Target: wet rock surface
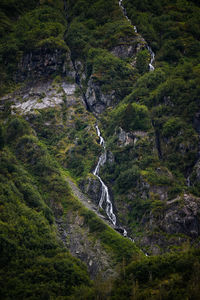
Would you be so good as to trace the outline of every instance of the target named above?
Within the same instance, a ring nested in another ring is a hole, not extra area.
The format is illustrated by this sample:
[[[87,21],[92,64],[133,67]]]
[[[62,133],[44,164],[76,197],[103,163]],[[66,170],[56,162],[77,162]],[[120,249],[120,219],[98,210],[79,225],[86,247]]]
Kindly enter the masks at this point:
[[[79,186],[82,192],[88,195],[95,204],[97,207],[99,204],[99,200],[101,196],[102,189],[100,181],[94,176],[92,175],[93,176],[88,176],[85,180],[80,182]]]

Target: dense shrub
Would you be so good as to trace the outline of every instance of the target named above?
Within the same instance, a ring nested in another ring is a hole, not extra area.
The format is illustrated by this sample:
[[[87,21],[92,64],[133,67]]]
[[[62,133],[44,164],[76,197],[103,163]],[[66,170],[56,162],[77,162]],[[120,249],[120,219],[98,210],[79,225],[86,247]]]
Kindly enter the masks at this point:
[[[112,127],[119,125],[126,131],[135,130],[146,130],[150,128],[150,122],[148,110],[146,106],[135,103],[131,103],[133,104],[121,104],[115,109],[111,112],[111,114],[112,122],[110,122]]]
[[[17,138],[18,138],[30,132],[30,128],[29,128],[27,123],[23,118],[15,117],[17,118],[12,118],[8,124],[7,129],[7,142],[13,142],[17,140]]]
[[[133,167],[127,170],[120,173],[116,181],[116,185],[119,192],[121,193],[128,192],[126,191],[130,188],[133,188],[137,186],[138,181],[140,174],[139,168],[137,166],[133,166]]]

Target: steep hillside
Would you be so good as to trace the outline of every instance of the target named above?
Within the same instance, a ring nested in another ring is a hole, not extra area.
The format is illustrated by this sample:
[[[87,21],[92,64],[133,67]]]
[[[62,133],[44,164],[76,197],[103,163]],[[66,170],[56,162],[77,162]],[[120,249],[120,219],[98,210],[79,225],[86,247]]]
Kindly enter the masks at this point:
[[[107,124],[105,133],[110,137],[109,147],[116,158],[116,166],[108,166],[106,172],[108,181],[113,184],[116,202],[122,218],[144,246],[150,247],[149,251],[153,253],[159,253],[171,247],[178,246],[188,239],[198,244],[199,230],[199,219],[198,215],[199,207],[199,111],[199,75],[198,71],[199,43],[197,28],[194,24],[198,23],[199,8],[193,3],[178,1],[172,5],[169,0],[161,4],[155,1],[144,5],[136,1],[132,3],[124,0],[128,14],[138,29],[152,46],[156,56],[154,72],[149,72],[140,77],[135,84],[131,93],[113,110],[106,116]],[[190,22],[193,29],[189,27]],[[195,49],[192,53],[193,45]]]
[[[199,65],[200,45],[199,37],[200,9],[197,1],[154,1],[52,0],[7,0],[0,3],[0,179],[1,214],[0,218],[1,262],[0,280],[1,286],[0,299],[199,299],[200,256],[199,251],[200,219],[200,166],[199,145],[200,123],[199,101],[200,79]]]

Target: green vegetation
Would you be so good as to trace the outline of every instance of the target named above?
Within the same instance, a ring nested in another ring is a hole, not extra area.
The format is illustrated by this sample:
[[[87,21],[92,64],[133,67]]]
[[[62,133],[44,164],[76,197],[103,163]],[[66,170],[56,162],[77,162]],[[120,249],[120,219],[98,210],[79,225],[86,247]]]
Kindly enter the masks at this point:
[[[133,27],[123,15],[117,0],[21,0],[2,0],[0,4],[0,96],[27,84],[19,77],[24,58],[29,57],[43,59],[46,53],[51,59],[52,53],[58,53],[59,59],[67,62],[61,67],[73,72],[72,64],[76,69],[76,80],[81,86],[73,96],[66,95],[61,85],[63,81],[71,82],[54,66],[51,75],[54,79],[50,86],[63,101],[62,105],[38,110],[24,116],[15,114],[12,106],[15,96],[22,104],[24,97],[15,95],[7,100],[3,99],[0,108],[0,240],[1,248],[0,258],[1,268],[0,273],[1,299],[92,299],[136,299],[140,300],[175,299],[188,300],[199,299],[200,261],[198,230],[190,235],[186,233],[167,233],[163,217],[171,202],[173,213],[184,207],[184,195],[200,197],[199,170],[199,136],[200,52],[200,9],[198,1],[176,0],[144,0],[123,0],[129,17],[156,54],[155,71],[149,72],[150,54],[146,47],[146,42],[135,32]],[[82,93],[86,94],[89,82],[105,95],[112,95],[112,105],[98,119],[108,152],[108,161],[101,169],[101,176],[112,191],[118,222],[128,229],[128,234],[150,254],[169,252],[155,257],[147,257],[130,241],[109,227],[91,211],[85,208],[74,196],[66,181],[66,176],[70,176],[77,183],[83,181],[92,171],[102,150],[95,130],[96,118],[83,107],[81,97]],[[99,244],[110,260],[110,265],[119,276],[113,279],[91,281],[85,264],[69,254],[67,236],[66,248],[60,239],[56,222],[70,223],[69,218],[73,224],[80,221],[79,228],[92,243]],[[37,100],[38,104],[43,102],[46,96],[44,91]],[[194,218],[198,228],[200,220],[198,212]],[[45,62],[43,73],[50,81]],[[199,198],[195,198],[194,206],[197,211]]]
[[[132,86],[132,82],[134,78],[135,73],[131,67],[121,59],[118,58],[111,54],[110,52],[103,49],[90,49],[88,53],[88,65],[87,63],[88,70],[92,70],[92,77],[95,81],[99,83],[103,92],[110,91],[112,89],[116,90],[118,94],[122,96],[127,94],[129,90],[131,91],[130,87]]]
[[[54,219],[52,211],[48,205],[48,198],[52,191],[47,194],[42,185],[41,178],[34,177],[30,171],[25,170],[24,166],[17,160],[9,148],[5,146],[0,155],[1,165],[0,171],[1,191],[0,207],[1,207],[0,233],[1,245],[1,270],[0,274],[1,288],[1,296],[4,300],[13,298],[18,299],[22,298],[27,299],[45,299],[53,297],[72,295],[76,293],[76,288],[82,286],[87,287],[88,295],[92,285],[88,277],[85,266],[78,260],[72,257],[57,239],[55,229],[53,225]],[[56,195],[60,198],[61,189],[56,191]],[[70,191],[65,187],[66,193]]]
[[[24,55],[28,53],[33,52],[38,49],[49,49],[50,53],[54,49],[60,49],[65,53],[68,49],[64,41],[64,34],[67,24],[65,19],[64,6],[62,0],[50,1],[40,1],[36,0],[24,1],[19,1],[15,0],[13,1],[1,1],[0,8],[1,15],[0,28],[0,87],[0,95],[11,90],[16,86],[13,80],[18,79],[16,75],[17,69]]]
[[[94,299],[94,288],[92,283],[89,279],[87,270],[83,263],[71,256],[58,239],[55,227],[55,219],[61,217],[65,218],[66,214],[83,216],[85,230],[89,229],[89,235],[91,239],[99,240],[106,252],[111,256],[114,268],[124,260],[124,256],[129,263],[133,257],[142,255],[135,245],[131,241],[127,240],[110,228],[92,212],[87,210],[72,194],[65,179],[65,171],[61,171],[59,164],[52,156],[44,143],[38,140],[29,124],[21,117],[15,117],[8,120],[1,128],[1,140],[2,140],[0,157],[1,203],[0,202],[1,216],[0,224],[1,230],[1,268],[0,279],[2,288],[1,295],[4,299],[16,298],[37,299],[57,298],[64,299]]]
[[[146,130],[150,128],[150,119],[148,114],[148,110],[146,106],[135,103],[127,104],[120,104],[116,109],[112,111],[109,117],[110,117],[112,121],[111,121],[109,125],[113,127],[112,128],[118,125],[122,127],[125,131],[138,130]]]
[[[108,143],[108,147],[114,155],[114,162],[104,167],[102,174],[104,180],[112,186],[116,203],[119,210],[125,209],[124,213],[120,214],[121,221],[125,223],[136,233],[141,234],[144,229],[142,221],[150,212],[154,213],[154,201],[161,201],[164,208],[167,199],[173,199],[184,191],[193,193],[198,196],[200,195],[196,163],[198,159],[199,127],[198,122],[199,82],[199,42],[197,26],[200,22],[199,17],[199,7],[196,2],[182,1],[142,1],[134,1],[124,0],[123,4],[130,19],[152,48],[156,55],[155,72],[147,72],[148,53],[145,48],[137,54],[136,66],[140,75],[133,83],[132,91],[113,109],[105,113],[102,119],[104,126],[104,134]],[[190,175],[192,186],[188,188],[186,179]],[[161,199],[161,193],[167,195],[165,200]],[[121,140],[123,135],[127,142]],[[125,202],[127,208],[123,207]]]
[[[130,65],[131,59],[118,57],[111,52],[116,46],[125,46],[130,45],[136,48],[138,43],[138,38],[135,34],[133,27],[130,24],[124,17],[120,8],[117,2],[112,0],[106,2],[101,0],[95,1],[86,1],[79,0],[75,1],[68,1],[68,5],[70,8],[69,18],[70,24],[66,37],[66,42],[70,49],[72,54],[72,61],[81,60],[86,67],[87,72],[86,80],[82,83],[85,87],[89,78],[92,78],[95,83],[99,86],[104,93],[114,91],[116,96],[115,104],[116,103],[131,92],[132,86],[139,74],[148,71],[148,66],[149,56],[146,51],[142,51],[143,54],[139,55],[137,68],[134,68]],[[142,62],[142,57],[146,56],[146,63]]]
[[[157,61],[163,61],[174,64],[181,61],[184,56],[196,60],[199,55],[200,44],[199,39],[199,32],[198,28],[200,20],[199,17],[199,5],[194,1],[189,1],[185,0],[181,1],[173,1],[169,0],[160,2],[156,0],[151,1],[145,1],[145,2],[124,0],[124,4],[127,9],[129,17],[131,18],[138,29],[152,46],[157,55]]]
[[[111,299],[161,299],[165,300],[170,299],[199,299],[199,258],[199,250],[192,251],[169,255],[169,254],[157,257],[146,258],[138,262],[137,261],[132,263],[122,271],[120,278],[116,282],[112,294]]]

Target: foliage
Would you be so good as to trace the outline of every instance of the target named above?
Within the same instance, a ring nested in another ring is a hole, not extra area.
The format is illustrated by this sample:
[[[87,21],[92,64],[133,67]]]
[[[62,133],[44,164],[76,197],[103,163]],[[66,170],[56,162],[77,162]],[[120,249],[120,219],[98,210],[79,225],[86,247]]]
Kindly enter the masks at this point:
[[[24,298],[28,299],[64,297],[68,299],[75,299],[79,294],[78,289],[82,290],[81,299],[94,299],[94,289],[90,280],[85,266],[78,260],[71,256],[57,239],[55,228],[55,218],[59,217],[64,213],[77,213],[84,218],[84,226],[90,230],[91,238],[99,240],[105,249],[111,256],[114,264],[120,263],[125,255],[129,262],[133,255],[140,255],[137,247],[110,228],[93,213],[84,208],[72,195],[56,161],[52,157],[45,144],[38,140],[36,136],[30,135],[33,131],[28,123],[21,117],[15,117],[5,123],[2,127],[2,131],[5,137],[5,141],[0,152],[0,198],[1,218],[0,222],[1,232],[1,267],[0,279],[2,287],[1,296],[5,299],[16,298]],[[78,131],[86,129],[78,126]]]
[[[149,68],[148,61],[149,63],[149,57],[150,55],[147,49],[144,50],[139,52],[138,53],[137,55],[136,66],[140,74],[143,74],[147,72]]]
[[[199,37],[200,9],[198,1],[177,0],[123,1],[129,17],[156,54],[155,72],[148,72],[149,52],[144,47],[137,53],[135,62],[129,58],[120,58],[113,54],[113,49],[117,46],[132,45],[136,50],[138,36],[131,25],[124,17],[117,1],[89,0],[39,0],[2,0],[0,4],[0,94],[4,94],[16,86],[13,82],[18,66],[25,54],[34,52],[41,48],[50,51],[59,49],[63,54],[70,49],[73,65],[78,68],[80,61],[87,78],[82,77],[83,93],[85,93],[89,78],[105,93],[114,93],[116,106],[99,118],[107,141],[107,147],[113,154],[113,160],[101,168],[103,178],[112,189],[119,221],[128,227],[130,235],[141,234],[141,240],[152,229],[146,220],[152,215],[161,218],[166,202],[173,199],[185,191],[200,196],[200,189],[198,171],[200,68],[199,62],[200,44]],[[50,109],[38,111],[36,115],[26,117],[30,124],[23,117],[9,115],[11,102],[6,103],[5,111],[0,114],[4,117],[0,125],[0,218],[1,260],[0,282],[2,287],[1,294],[2,299],[94,299],[99,297],[113,299],[199,299],[199,250],[191,249],[155,257],[145,257],[129,239],[125,239],[109,227],[92,212],[87,210],[74,198],[65,180],[63,168],[69,172],[77,181],[88,175],[93,169],[101,150],[95,133],[95,120],[81,105],[68,109],[66,96],[63,94],[64,103],[60,109]],[[81,262],[70,255],[57,239],[55,228],[55,219],[62,216],[66,217],[66,213],[83,217],[84,221],[83,227],[88,233],[92,240],[98,240],[112,259],[113,263],[123,265],[121,274],[107,294],[95,294],[85,266]],[[166,199],[161,199],[159,193],[155,193],[156,189],[166,190]],[[125,144],[120,141],[121,127],[127,139]],[[191,187],[186,186],[188,175],[190,175]],[[55,86],[62,79],[58,77],[54,82]],[[159,232],[160,236],[165,239],[164,232]]]
[[[135,103],[129,104],[131,103],[127,104],[121,104],[115,109],[110,113],[110,120],[111,118],[110,127],[112,128],[118,125],[122,127],[125,131],[138,130],[146,130],[150,128],[150,122],[148,110],[146,106]]]
[[[115,284],[115,288],[113,289],[111,299],[131,299],[133,298],[138,299],[198,299],[199,287],[198,283],[199,277],[199,250],[192,250],[185,252],[168,254],[158,257],[146,258],[138,262],[133,262],[126,268],[122,270],[120,279],[117,280]]]
[[[92,76],[93,80],[99,83],[103,92],[106,92],[111,90],[115,90],[118,94],[122,96],[126,95],[132,85],[132,82],[134,78],[134,72],[132,68],[126,63],[122,60],[113,55],[109,52],[103,49],[90,49],[88,53],[89,58],[88,59],[88,69],[92,69]]]
[[[12,1],[3,1],[0,5],[1,12],[0,33],[0,65],[1,67],[0,94],[7,92],[13,84],[12,82],[15,78],[15,74],[17,70],[17,66],[24,54],[39,48],[53,49],[51,48],[61,49],[65,52],[68,49],[63,39],[66,25],[65,16],[63,12],[63,4],[61,0],[53,1],[40,1],[39,6],[37,1],[19,1]]]
[[[85,286],[89,290],[91,285],[85,267],[76,259],[69,254],[57,240],[52,224],[54,220],[51,209],[45,203],[44,194],[35,180],[16,159],[7,147],[1,151],[0,158],[1,162],[0,166],[1,196],[0,195],[1,218],[0,222],[1,232],[0,236],[1,242],[1,270],[0,274],[1,288],[1,296],[5,299],[15,298],[16,299],[23,298],[30,299],[47,298],[61,296],[72,295],[73,291],[76,286]]]
[[[117,188],[120,192],[121,193],[128,192],[126,191],[130,188],[136,187],[137,186],[137,182],[139,178],[140,172],[139,173],[139,169],[137,166],[133,166],[133,167],[120,173],[118,177],[116,182]]]

